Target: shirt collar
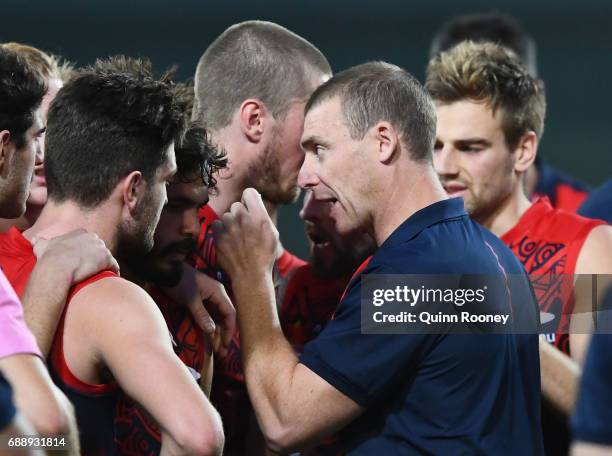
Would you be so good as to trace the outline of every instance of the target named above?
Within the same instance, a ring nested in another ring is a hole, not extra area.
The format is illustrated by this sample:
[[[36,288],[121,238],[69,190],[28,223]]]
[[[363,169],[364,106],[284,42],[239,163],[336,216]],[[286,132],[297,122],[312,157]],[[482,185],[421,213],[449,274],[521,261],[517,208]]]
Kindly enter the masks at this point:
[[[390,246],[412,239],[421,232],[427,228],[442,221],[459,217],[467,216],[464,206],[463,198],[458,197],[439,201],[423,208],[413,214],[398,227],[393,232],[381,245],[381,249]]]

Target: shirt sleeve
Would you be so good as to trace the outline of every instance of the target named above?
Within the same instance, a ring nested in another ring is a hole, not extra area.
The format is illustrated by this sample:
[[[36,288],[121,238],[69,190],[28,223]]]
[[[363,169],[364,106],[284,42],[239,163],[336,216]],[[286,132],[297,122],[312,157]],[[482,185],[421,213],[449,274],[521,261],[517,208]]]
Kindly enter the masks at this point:
[[[344,394],[363,407],[368,407],[383,400],[389,395],[397,392],[397,386],[408,381],[416,374],[419,363],[431,346],[435,336],[412,334],[361,334],[361,279],[356,277],[352,282],[344,298],[339,305],[335,316],[318,337],[306,345],[300,362]],[[368,267],[364,273],[392,274],[397,272],[379,266],[374,268]]]
[[[574,440],[604,445],[612,445],[612,334],[595,334],[592,338],[581,384],[579,400],[572,420]]]
[[[23,316],[23,310],[20,301],[12,287],[2,272],[0,270],[0,358],[17,354],[32,354],[42,357],[40,350],[37,345],[35,338],[27,326]]]
[[[0,432],[5,428],[12,422],[16,412],[15,408],[12,402],[12,391],[9,384],[5,381],[1,374],[0,377]]]

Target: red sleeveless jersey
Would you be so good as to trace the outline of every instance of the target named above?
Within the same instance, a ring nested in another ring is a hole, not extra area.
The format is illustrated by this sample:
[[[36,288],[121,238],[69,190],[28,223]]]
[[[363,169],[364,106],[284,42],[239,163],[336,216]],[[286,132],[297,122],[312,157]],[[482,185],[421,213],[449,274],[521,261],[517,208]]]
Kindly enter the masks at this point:
[[[547,197],[539,199],[525,212],[516,225],[501,237],[503,241],[521,261],[530,277],[541,311],[552,314],[554,319],[549,326],[554,333],[547,336],[548,340],[565,353],[570,354],[569,337],[569,322],[574,309],[573,283],[576,264],[578,256],[587,237],[593,228],[603,224],[603,221],[588,219],[566,211],[552,207]]]
[[[82,453],[86,455],[104,455],[113,453],[113,420],[120,390],[115,382],[100,384],[90,384],[82,381],[72,374],[65,361],[63,350],[63,329],[65,313],[74,295],[84,287],[103,278],[117,276],[113,271],[103,271],[76,285],[70,290],[64,310],[60,319],[51,350],[49,368],[52,379],[65,394],[75,407]],[[23,295],[27,282],[37,261],[31,245],[14,226],[7,232],[0,235],[0,265],[18,294]]]
[[[301,353],[304,345],[318,335],[330,320],[339,302],[343,292],[349,280],[349,276],[333,279],[323,279],[314,275],[311,265],[307,263],[297,269],[289,276],[279,313],[282,328],[286,337],[296,351]]]
[[[284,249],[281,255],[277,260],[277,265],[279,274],[281,279],[285,278],[293,271],[307,264],[305,261],[289,252],[288,250]]]
[[[63,334],[64,312],[58,326],[50,356],[50,369],[53,380],[65,393],[75,406],[81,437],[83,454],[92,455],[104,454],[143,455],[158,455],[161,448],[161,432],[157,425],[149,415],[128,396],[121,391],[115,382],[97,385],[84,383],[71,373],[63,356],[63,338],[58,335]],[[190,370],[197,380],[206,359],[206,346],[203,334],[186,308],[175,304],[160,290],[153,288],[148,291],[161,311],[172,335],[174,351]],[[0,265],[6,270],[18,293],[22,295],[30,274],[37,261],[29,242],[13,227],[9,232],[0,235]],[[84,287],[102,278],[116,276],[115,272],[105,271],[79,284],[71,289],[67,302],[66,308],[74,295]]]

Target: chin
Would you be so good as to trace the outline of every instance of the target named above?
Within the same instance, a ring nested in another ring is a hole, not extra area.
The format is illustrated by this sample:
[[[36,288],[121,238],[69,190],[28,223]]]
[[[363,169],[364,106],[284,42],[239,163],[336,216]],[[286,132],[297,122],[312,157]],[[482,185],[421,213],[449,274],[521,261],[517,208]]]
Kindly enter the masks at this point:
[[[29,196],[27,200],[28,205],[42,206],[46,204],[47,200],[47,188],[39,186],[32,186],[30,190]]]

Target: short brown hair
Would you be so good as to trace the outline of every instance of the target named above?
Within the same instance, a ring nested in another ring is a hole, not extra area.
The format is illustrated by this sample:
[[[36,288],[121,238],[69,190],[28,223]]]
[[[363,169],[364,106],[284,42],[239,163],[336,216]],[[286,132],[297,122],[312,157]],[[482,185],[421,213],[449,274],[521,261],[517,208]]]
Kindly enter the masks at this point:
[[[503,115],[502,126],[508,148],[514,149],[522,135],[533,130],[539,139],[543,133],[546,106],[543,82],[530,75],[513,52],[493,43],[475,43],[468,41],[462,43],[432,59],[427,67],[426,86],[436,103],[449,104],[466,99],[485,102],[494,112],[501,107]]]
[[[404,142],[409,149],[410,157],[415,161],[430,161],[435,138],[436,117],[434,104],[427,92],[417,79],[401,68],[385,62],[369,62],[348,69],[338,73],[315,91],[306,105],[306,112],[324,100],[339,96],[343,113],[352,139],[362,139],[369,129],[380,121],[388,121],[398,130]]]
[[[292,101],[308,98],[314,88],[311,81],[318,73],[331,75],[331,69],[325,57],[317,48],[300,36],[274,23],[259,21],[247,21],[232,26],[220,35],[208,48],[199,60],[195,78],[195,102],[193,119],[204,123],[206,127],[215,130],[223,128],[229,124],[233,114],[243,101],[251,97],[259,99],[267,106],[275,118],[283,117]]]

